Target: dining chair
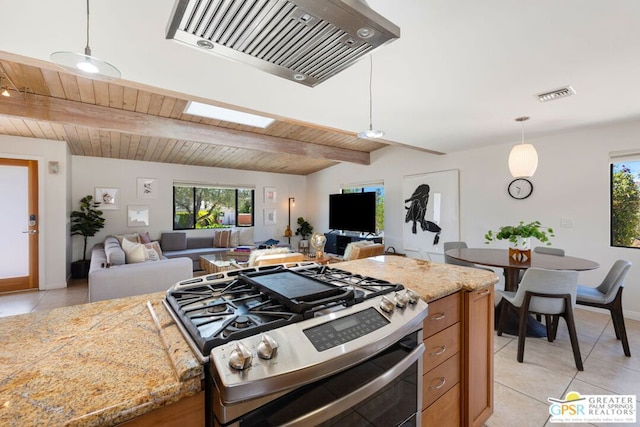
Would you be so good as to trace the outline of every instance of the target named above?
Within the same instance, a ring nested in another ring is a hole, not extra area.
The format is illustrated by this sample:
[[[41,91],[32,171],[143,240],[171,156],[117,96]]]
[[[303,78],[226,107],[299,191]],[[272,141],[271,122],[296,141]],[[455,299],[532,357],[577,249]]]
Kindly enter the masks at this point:
[[[609,310],[617,339],[621,340],[625,356],[631,357],[624,320],[622,305],[622,295],[625,277],[629,271],[632,264],[626,260],[617,260],[611,268],[600,285],[596,287],[591,287],[582,285],[578,285],[577,290],[577,299],[575,303],[587,306],[600,308]]]
[[[459,249],[468,248],[466,242],[462,241],[451,241],[447,242],[444,242],[443,246],[444,256],[444,260],[446,264],[450,264],[474,268],[481,269],[492,272],[494,272],[492,269],[484,267],[479,266],[475,264],[469,262],[456,259],[446,254],[446,251],[453,249]]]
[[[559,256],[563,256],[566,254],[565,253],[564,249],[551,247],[547,246],[538,246],[533,249],[534,254],[535,253],[540,253]]]
[[[507,310],[512,309],[518,312],[519,318],[518,343],[517,360],[522,364],[523,360],[528,318],[530,314],[539,314],[545,316],[548,342],[554,342],[560,317],[564,318],[568,328],[576,366],[579,371],[583,371],[583,367],[573,314],[573,309],[576,303],[578,271],[571,271],[551,270],[536,268],[529,268],[525,273],[517,291],[516,292],[496,291],[503,296],[499,304],[500,312],[497,331],[497,335],[501,336],[505,328],[508,315]]]

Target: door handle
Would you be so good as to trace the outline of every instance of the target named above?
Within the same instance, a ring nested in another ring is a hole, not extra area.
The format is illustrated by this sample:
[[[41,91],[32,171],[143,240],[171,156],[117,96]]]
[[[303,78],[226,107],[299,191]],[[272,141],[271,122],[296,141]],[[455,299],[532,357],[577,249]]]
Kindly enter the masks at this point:
[[[24,231],[21,233],[28,234],[36,234],[37,232],[37,230],[27,230],[29,231]]]

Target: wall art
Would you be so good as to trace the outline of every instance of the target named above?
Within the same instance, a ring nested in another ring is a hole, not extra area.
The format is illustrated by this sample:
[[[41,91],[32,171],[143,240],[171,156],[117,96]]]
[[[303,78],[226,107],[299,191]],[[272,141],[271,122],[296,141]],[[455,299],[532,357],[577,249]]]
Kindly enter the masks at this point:
[[[119,209],[119,200],[120,196],[119,189],[117,188],[95,187],[95,193],[94,200],[100,203],[99,210],[115,210]]]
[[[276,209],[264,209],[264,225],[275,225],[277,224],[276,217]]]
[[[137,184],[138,198],[145,199],[158,199],[157,179],[153,178],[137,178]]]
[[[149,226],[149,206],[145,205],[128,205],[127,209],[128,227],[136,227]]]
[[[266,203],[275,204],[276,202],[276,188],[274,187],[264,187],[264,202]]]

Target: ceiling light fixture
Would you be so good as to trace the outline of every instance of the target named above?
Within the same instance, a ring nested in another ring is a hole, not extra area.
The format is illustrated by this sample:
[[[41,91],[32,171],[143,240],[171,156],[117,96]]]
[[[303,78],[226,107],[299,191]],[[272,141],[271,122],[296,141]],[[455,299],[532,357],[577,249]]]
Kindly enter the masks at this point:
[[[185,108],[184,113],[212,119],[236,123],[261,128],[266,128],[276,120],[271,118],[215,106],[209,104],[205,104],[195,101],[190,101]]]
[[[372,80],[373,68],[372,55],[369,55],[370,59],[370,64],[369,87],[369,130],[362,131],[357,134],[358,138],[367,139],[374,139],[383,137],[385,135],[384,131],[380,130],[374,130],[372,122]]]
[[[522,127],[522,139],[521,144],[516,145],[511,149],[508,160],[509,169],[514,178],[523,177],[532,177],[537,168],[538,160],[537,151],[533,145],[524,143],[524,121],[528,120],[530,117],[524,116],[515,119],[515,121],[520,122]]]
[[[75,52],[61,51],[55,52],[50,55],[50,59],[60,67],[74,74],[93,79],[104,80],[118,80],[121,76],[120,71],[113,65],[98,58],[92,56],[89,44],[90,23],[89,4],[89,0],[87,0],[86,39],[86,44],[84,54]]]

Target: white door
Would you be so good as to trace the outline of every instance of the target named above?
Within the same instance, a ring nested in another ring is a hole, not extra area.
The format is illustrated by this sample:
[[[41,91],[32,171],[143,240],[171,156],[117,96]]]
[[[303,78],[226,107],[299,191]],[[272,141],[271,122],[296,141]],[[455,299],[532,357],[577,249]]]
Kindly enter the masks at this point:
[[[33,160],[8,159],[0,158],[0,195],[3,207],[0,211],[0,273],[0,292],[35,289],[39,288],[38,277],[38,226],[39,222],[37,200],[37,162]]]

